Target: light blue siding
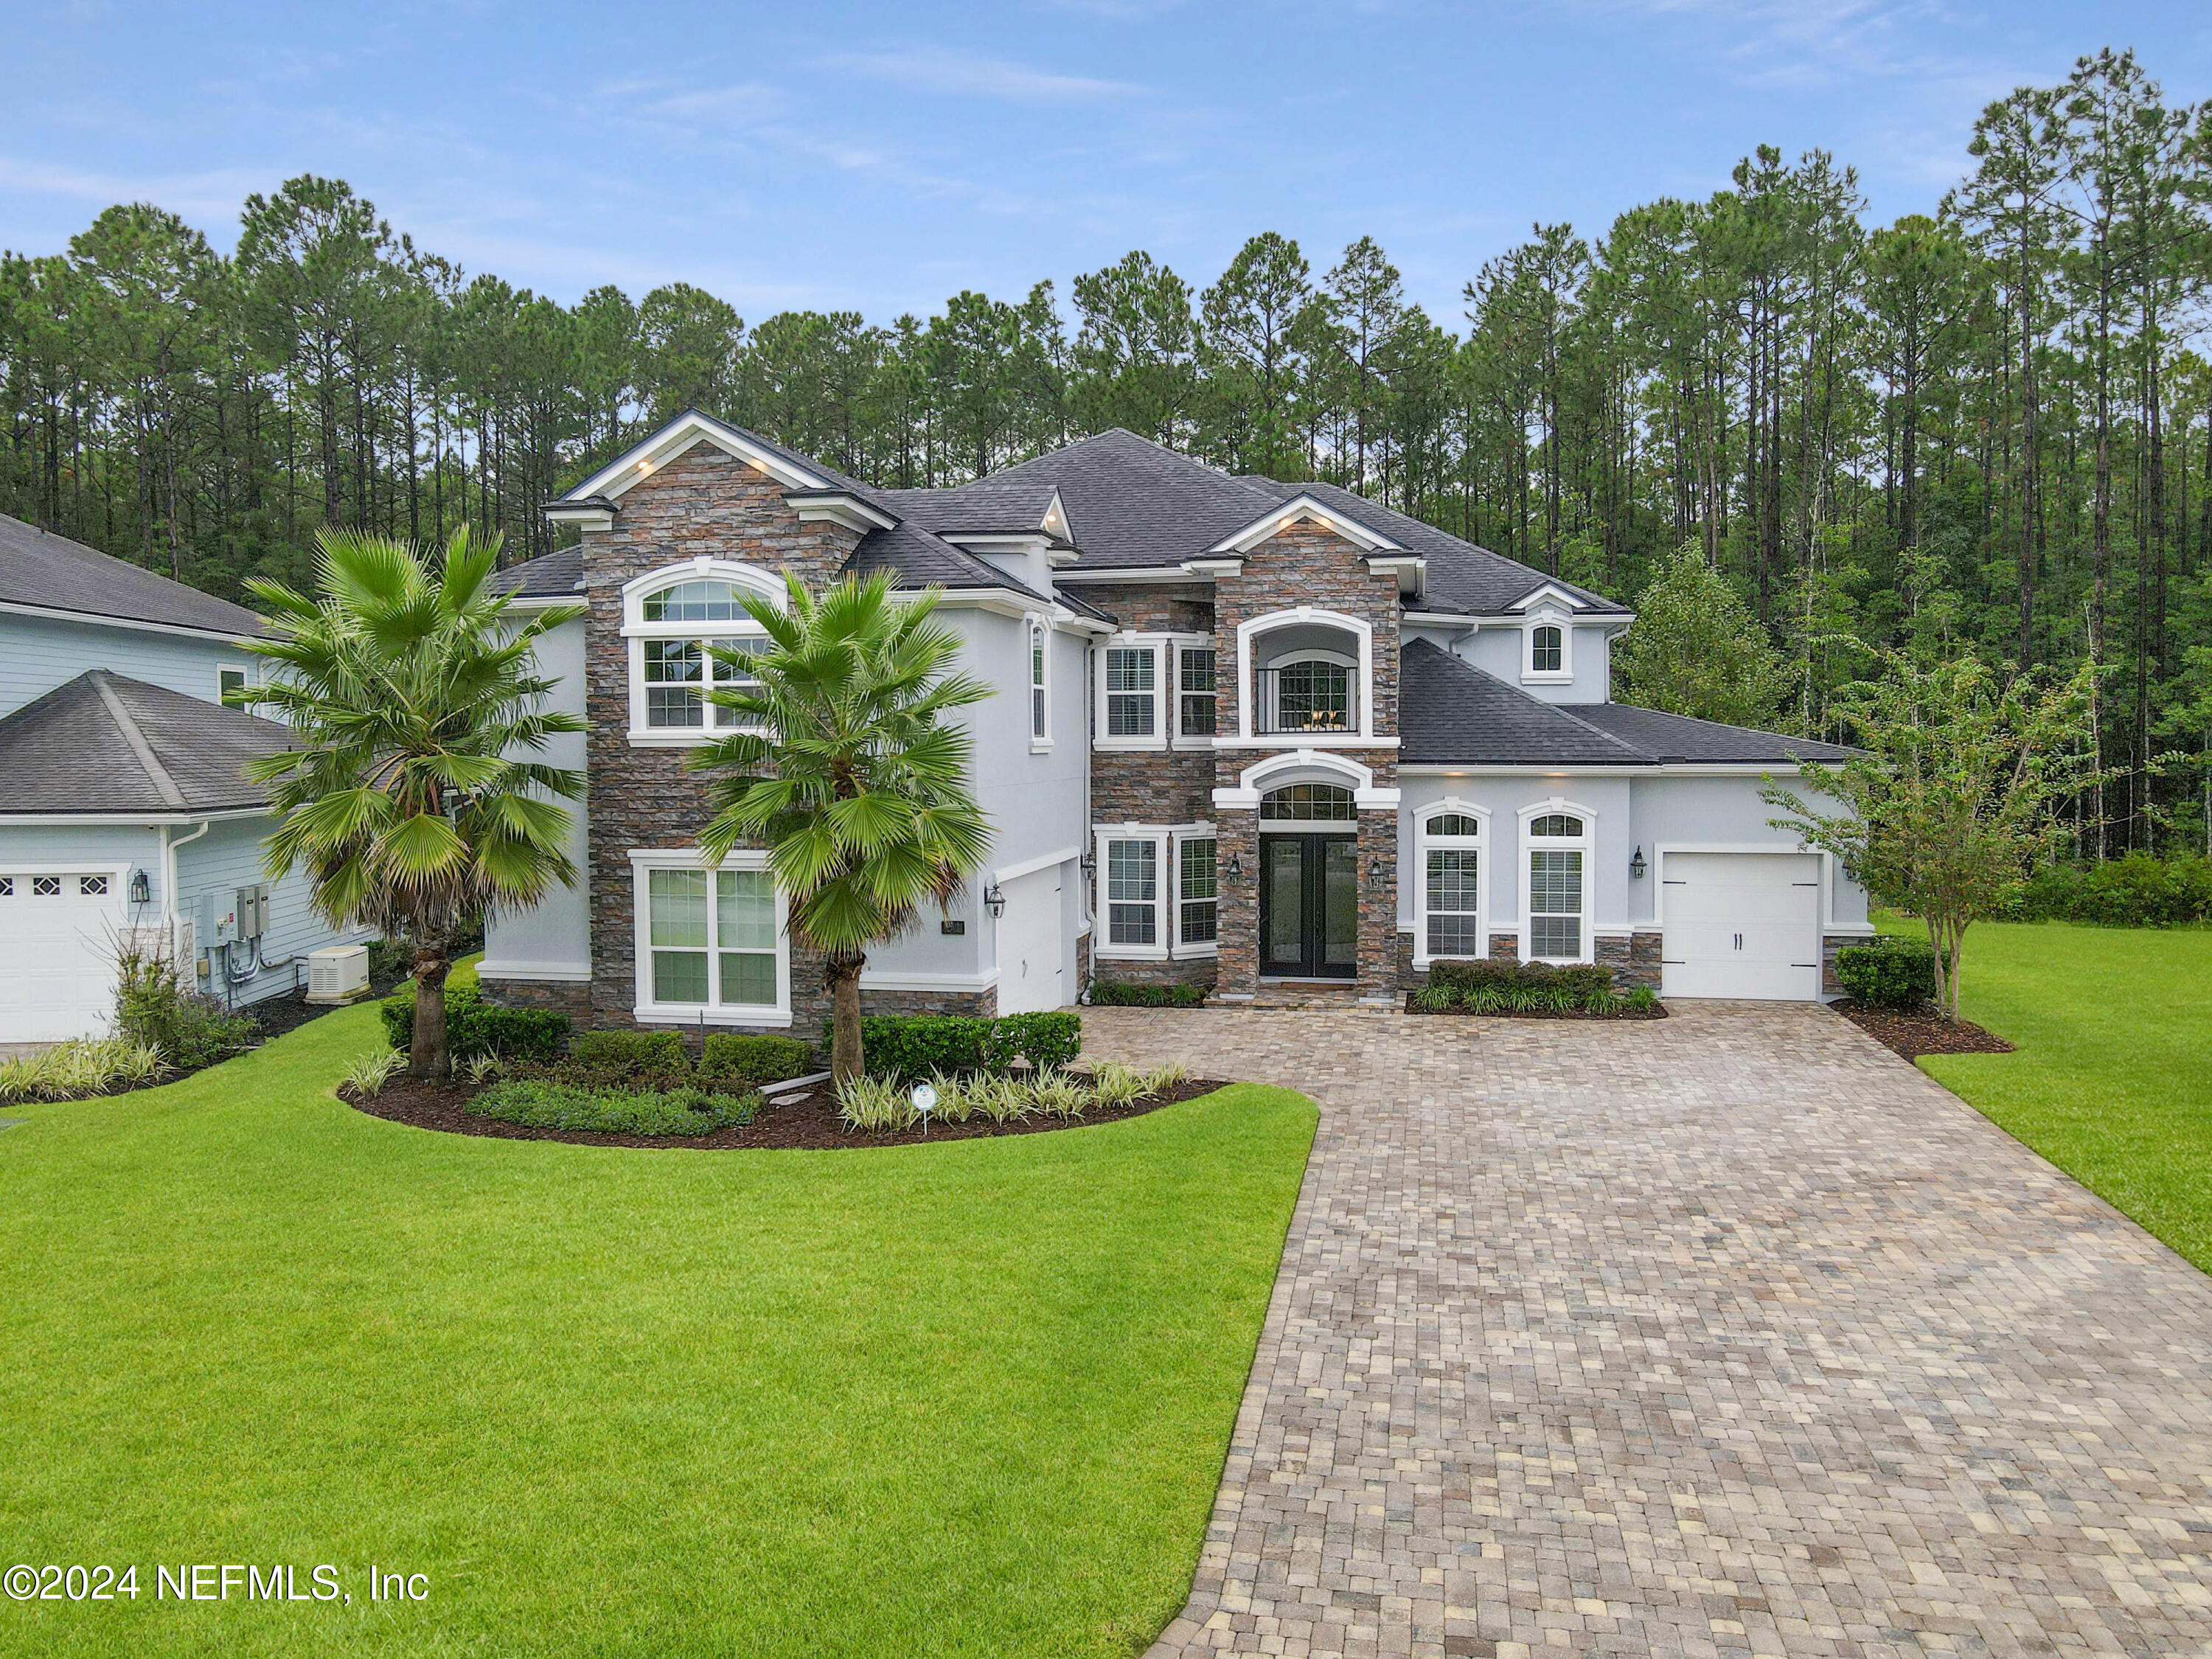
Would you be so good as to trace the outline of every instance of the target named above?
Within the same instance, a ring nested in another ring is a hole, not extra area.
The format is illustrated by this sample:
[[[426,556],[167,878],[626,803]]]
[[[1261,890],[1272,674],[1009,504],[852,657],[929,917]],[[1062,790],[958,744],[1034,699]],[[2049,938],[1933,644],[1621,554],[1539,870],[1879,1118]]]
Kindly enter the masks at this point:
[[[100,668],[210,702],[220,701],[219,667],[250,665],[254,659],[237,644],[212,639],[0,613],[0,718],[91,669]]]
[[[494,912],[487,920],[484,965],[490,977],[589,976],[590,961],[588,903],[583,881],[588,867],[588,798],[568,803],[573,819],[567,848],[580,874],[577,886],[557,888],[536,907]],[[550,708],[581,716],[586,713],[584,664],[585,623],[580,617],[562,624],[543,637],[537,653],[539,671],[557,682]],[[586,768],[586,736],[581,732],[555,737],[539,758],[580,772]]]
[[[288,992],[307,982],[306,955],[326,945],[367,938],[366,933],[339,933],[313,911],[307,878],[298,873],[271,884],[269,929],[261,944],[258,966],[242,945],[231,948],[227,969],[222,951],[208,952],[209,939],[199,940],[207,974],[198,980],[199,988],[241,1006]],[[263,866],[263,845],[271,821],[258,817],[214,823],[208,835],[179,848],[176,855],[181,914],[193,918],[202,894],[214,893],[222,911],[230,911],[236,888],[269,881]],[[188,830],[171,832],[179,840]]]

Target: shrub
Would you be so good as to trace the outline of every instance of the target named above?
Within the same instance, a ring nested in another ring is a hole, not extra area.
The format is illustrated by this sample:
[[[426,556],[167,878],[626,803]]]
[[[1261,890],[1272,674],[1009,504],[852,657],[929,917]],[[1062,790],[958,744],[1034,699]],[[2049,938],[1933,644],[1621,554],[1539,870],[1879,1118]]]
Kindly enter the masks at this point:
[[[2089,867],[2072,912],[2075,920],[2116,927],[2169,927],[2202,921],[2212,915],[2212,866],[2197,856],[2162,860],[2139,852]]]
[[[219,1000],[185,988],[169,957],[126,951],[120,956],[115,1034],[155,1051],[167,1066],[179,1071],[198,1070],[252,1047],[259,1028],[251,1015],[229,1011]]]
[[[1934,950],[1925,942],[1884,937],[1868,945],[1846,947],[1837,952],[1836,975],[1853,999],[1871,1006],[1899,1008],[1915,1007],[1936,999],[1937,985]]]
[[[154,1048],[123,1036],[70,1040],[23,1058],[0,1063],[0,1103],[70,1101],[121,1092],[153,1085],[171,1069]]]
[[[463,1062],[484,1054],[496,1054],[507,1060],[550,1061],[559,1058],[568,1046],[569,1020],[566,1015],[550,1010],[501,1007],[485,1001],[477,986],[447,984],[448,1046],[456,1061]],[[380,1012],[390,1045],[404,1049],[412,1046],[415,986],[411,981],[380,1004]]]
[[[1152,984],[1097,979],[1090,986],[1089,1000],[1093,1006],[1190,1008],[1203,1005],[1212,988],[1200,983]]]
[[[697,1075],[703,1080],[730,1081],[753,1084],[776,1082],[803,1076],[816,1069],[815,1050],[802,1039],[773,1035],[748,1035],[718,1033],[707,1036]]]
[[[840,1119],[848,1130],[868,1132],[897,1131],[911,1127],[919,1116],[904,1086],[888,1076],[865,1073],[850,1079],[836,1088]]]
[[[407,1063],[408,1053],[395,1047],[362,1054],[349,1065],[342,1077],[341,1085],[353,1091],[361,1098],[374,1098],[380,1095],[383,1088]]]
[[[761,1103],[757,1093],[720,1094],[693,1088],[659,1090],[594,1089],[578,1087],[540,1078],[514,1078],[498,1083],[471,1100],[465,1109],[471,1114],[527,1127],[654,1137],[702,1135],[751,1122]]]
[[[606,1030],[583,1032],[574,1037],[568,1047],[568,1059],[578,1067],[611,1075],[660,1079],[690,1078],[693,1068],[681,1035],[673,1031]]]
[[[1017,1058],[1025,1058],[1037,1072],[1056,1071],[1073,1062],[1081,1047],[1081,1017],[1073,1011],[1060,1010],[1004,1016],[993,1022],[982,1051],[984,1068],[996,1073],[1009,1070]]]
[[[936,1072],[952,1073],[981,1071],[991,1022],[979,1018],[940,1016],[866,1016],[862,1021],[863,1063],[866,1072],[910,1084]],[[830,1034],[825,1026],[823,1042],[826,1048]]]

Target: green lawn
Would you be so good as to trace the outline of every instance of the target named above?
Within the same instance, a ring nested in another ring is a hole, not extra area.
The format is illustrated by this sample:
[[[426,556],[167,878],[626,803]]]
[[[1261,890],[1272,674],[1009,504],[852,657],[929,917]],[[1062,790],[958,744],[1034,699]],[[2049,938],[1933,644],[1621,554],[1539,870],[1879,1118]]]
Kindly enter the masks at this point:
[[[1286,1091],[1244,1086],[1114,1126],[924,1148],[817,1153],[616,1150],[429,1134],[356,1114],[328,1092],[343,1061],[375,1043],[373,1009],[337,1012],[230,1065],[162,1090],[109,1101],[14,1109],[0,1154],[0,1564],[137,1563],[137,1601],[0,1602],[0,1651],[10,1654],[1124,1655],[1140,1650],[1184,1600],[1314,1127],[1311,1103]],[[155,1564],[279,1564],[337,1565],[351,1605],[306,1602],[156,1601]],[[427,1576],[427,1602],[368,1602],[368,1565]]]
[[[1931,1074],[2015,1136],[2128,1214],[2202,1268],[2212,1272],[2212,931],[2098,928],[2063,924],[1982,925],[1972,928],[1966,941],[1963,1014],[2019,1045],[2015,1054],[1929,1056],[1920,1062]],[[1897,922],[1894,932],[1917,932],[1917,924]]]

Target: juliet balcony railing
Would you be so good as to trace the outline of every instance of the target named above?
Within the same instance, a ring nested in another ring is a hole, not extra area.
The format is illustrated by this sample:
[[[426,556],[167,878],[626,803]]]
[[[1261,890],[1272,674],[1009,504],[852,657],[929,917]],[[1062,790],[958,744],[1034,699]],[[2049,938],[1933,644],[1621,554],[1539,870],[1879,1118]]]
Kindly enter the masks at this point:
[[[1341,733],[1359,730],[1356,673],[1340,665],[1326,662],[1303,662],[1255,671],[1253,704],[1253,733],[1260,736]]]

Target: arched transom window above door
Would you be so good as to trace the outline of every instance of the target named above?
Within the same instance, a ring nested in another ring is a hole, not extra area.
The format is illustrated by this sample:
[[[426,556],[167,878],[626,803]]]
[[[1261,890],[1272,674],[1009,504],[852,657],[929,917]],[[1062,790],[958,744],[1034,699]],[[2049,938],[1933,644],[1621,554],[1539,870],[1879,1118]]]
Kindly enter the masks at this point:
[[[1286,786],[1263,795],[1259,805],[1260,819],[1273,822],[1304,821],[1349,822],[1357,819],[1357,810],[1352,790],[1328,784],[1303,783]]]
[[[740,564],[702,559],[634,579],[623,590],[623,626],[629,657],[629,737],[634,744],[679,746],[705,742],[750,723],[746,716],[709,700],[716,690],[741,690],[756,683],[745,666],[745,659],[766,645],[766,632],[745,607],[748,596],[781,605],[786,597],[781,581],[774,574]]]

